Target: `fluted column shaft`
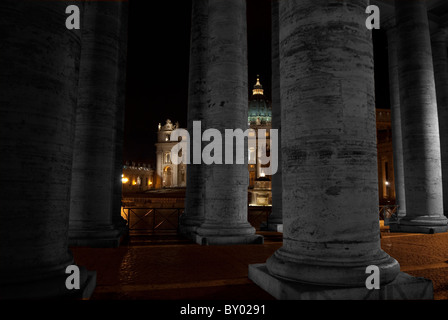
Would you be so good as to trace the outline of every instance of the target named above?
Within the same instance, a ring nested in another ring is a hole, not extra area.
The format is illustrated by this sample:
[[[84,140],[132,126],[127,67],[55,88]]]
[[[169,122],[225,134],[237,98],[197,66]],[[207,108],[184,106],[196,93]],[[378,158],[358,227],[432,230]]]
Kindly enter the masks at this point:
[[[118,246],[123,230],[122,226],[118,225],[121,211],[116,198],[121,199],[118,189],[121,185],[121,172],[118,165],[122,142],[124,107],[125,69],[127,28],[126,19],[128,2],[122,1],[116,2],[86,2],[83,14],[84,23],[82,29],[82,48],[80,68],[79,93],[76,117],[75,149],[73,163],[70,215],[70,243],[74,245],[84,245],[106,247]]]
[[[123,232],[127,232],[126,219],[125,221],[121,215],[122,195],[122,185],[123,163],[124,131],[125,109],[126,100],[127,64],[128,32],[129,8],[128,0],[125,0],[120,9],[118,16],[120,23],[118,38],[119,38],[118,55],[117,61],[118,65],[115,97],[116,105],[121,107],[116,107],[114,134],[115,148],[114,153],[115,155],[114,172],[111,177],[112,181],[112,219],[115,229],[122,230]]]
[[[442,232],[447,230],[447,219],[443,215],[442,178],[440,144],[434,73],[426,2],[418,0],[395,1],[396,24],[397,22],[400,99],[401,119],[403,139],[404,171],[406,202],[406,217],[400,220],[401,230],[407,232]]]
[[[398,47],[397,31],[395,27],[393,27],[387,30],[388,46],[389,72],[390,94],[391,122],[392,120],[392,135],[393,153],[396,205],[398,205],[398,218],[403,218],[406,214],[405,183],[404,178],[403,148],[402,137],[400,101],[400,90],[398,72],[397,45]]]
[[[272,64],[272,128],[278,130],[279,142],[278,150],[281,150],[281,127],[282,119],[280,95],[280,70],[279,47],[279,0],[274,0],[271,5],[272,15],[271,29],[272,37],[271,48],[272,56],[271,54]],[[281,152],[278,153],[278,162],[279,164],[277,172],[272,177],[272,212],[269,218],[268,229],[276,231],[282,231],[282,177]]]
[[[201,121],[201,128],[206,127],[204,116],[207,111],[207,81],[208,49],[208,0],[193,0],[192,5],[192,23],[191,32],[189,94],[188,107],[188,130],[191,138],[196,134],[202,134],[202,132],[193,132],[193,121]],[[180,224],[181,232],[188,235],[195,232],[196,228],[203,222],[205,214],[205,194],[206,172],[206,165],[202,163],[194,163],[194,156],[201,156],[202,148],[193,150],[193,145],[190,149],[190,163],[187,167],[187,183],[185,205],[185,211]]]
[[[10,1],[0,2],[0,24],[2,48],[0,52],[0,111],[2,124],[0,128],[0,183],[1,187],[0,260],[0,298],[56,298],[72,294],[65,286],[65,268],[74,263],[72,255],[68,248],[68,237],[70,181],[72,168],[73,142],[81,44],[81,34],[79,30],[68,30],[65,25],[67,2],[25,1]],[[86,271],[81,272],[81,286],[85,286],[88,278]],[[82,11],[83,3],[75,2]]]
[[[448,54],[447,50],[448,38],[448,31],[446,30],[439,30],[432,38],[433,61],[434,67],[434,72],[437,98],[439,127],[441,152],[442,172],[443,198],[443,203],[444,215],[448,217]]]
[[[225,129],[239,129],[246,130],[248,126],[247,121],[248,117],[247,44],[246,6],[245,0],[209,0],[209,27],[207,89],[209,96],[208,111],[205,116],[206,127],[219,130],[223,138]],[[248,200],[248,171],[247,164],[210,164],[207,169],[205,215],[205,221],[197,230],[198,237],[197,241],[203,244],[211,244],[216,243],[223,244],[246,243],[259,238],[255,236],[255,229],[247,222]],[[222,147],[224,163],[224,138]],[[247,149],[245,153],[247,160]]]
[[[271,275],[295,281],[328,285],[365,287],[366,267],[373,264],[380,269],[381,283],[387,283],[393,280],[399,272],[399,263],[381,250],[378,217],[378,196],[376,130],[374,98],[373,55],[371,33],[365,26],[365,10],[369,0],[330,3],[303,0],[299,1],[280,1],[280,60],[282,121],[282,157],[283,171],[288,173],[288,178],[283,180],[283,245],[267,262],[267,267]]]

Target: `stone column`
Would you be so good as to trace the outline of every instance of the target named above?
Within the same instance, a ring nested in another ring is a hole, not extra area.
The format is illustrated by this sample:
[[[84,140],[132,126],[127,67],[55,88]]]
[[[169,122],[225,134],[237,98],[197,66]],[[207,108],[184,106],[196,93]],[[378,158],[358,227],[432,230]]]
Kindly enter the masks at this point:
[[[398,205],[398,210],[397,214],[398,220],[406,215],[405,184],[404,178],[402,134],[400,104],[400,89],[398,75],[397,44],[397,32],[396,27],[390,27],[387,32],[388,44],[389,75],[390,89],[390,106],[391,110],[392,132],[393,157],[396,205]],[[396,224],[391,222],[390,229],[391,231],[395,231]]]
[[[122,196],[123,185],[122,184],[123,165],[124,125],[125,114],[126,94],[127,56],[128,38],[128,23],[129,5],[127,0],[122,3],[118,18],[120,21],[120,32],[118,36],[120,40],[118,50],[118,66],[116,88],[115,95],[116,105],[121,107],[116,107],[114,137],[115,145],[115,157],[114,172],[111,177],[112,181],[112,190],[113,194],[112,199],[112,220],[116,230],[121,230],[122,235],[128,232],[127,221],[121,216]]]
[[[121,184],[121,172],[118,168],[118,158],[121,154],[124,107],[124,93],[125,83],[124,79],[125,65],[126,32],[127,28],[123,14],[127,12],[128,3],[123,1],[109,2],[86,2],[83,15],[84,23],[82,29],[82,48],[80,68],[80,75],[76,116],[75,150],[73,161],[70,216],[70,245],[76,245],[96,247],[117,247],[124,232],[123,226],[117,225],[121,213],[118,201],[122,196],[117,191]]]
[[[279,135],[278,150],[281,150],[281,112],[280,89],[280,70],[279,47],[279,0],[274,0],[271,5],[272,15],[272,41],[271,45],[272,61],[272,128],[278,130]],[[268,230],[283,232],[282,207],[282,161],[281,152],[278,153],[278,162],[279,164],[277,172],[272,177],[272,212],[268,220]]]
[[[284,172],[288,172],[288,179],[283,179],[283,246],[270,257],[265,265],[250,265],[248,277],[278,299],[378,299],[382,297],[393,298],[394,289],[388,286],[399,274],[400,268],[399,263],[381,249],[379,225],[375,106],[374,99],[373,49],[370,31],[365,26],[365,9],[370,1],[318,2],[309,0],[293,1],[280,1],[280,62],[282,114],[288,115],[282,118],[282,158]],[[366,268],[371,265],[377,266],[382,290],[369,291],[366,287]]]
[[[448,31],[445,29],[440,29],[432,38],[433,60],[437,99],[440,140],[441,151],[442,173],[443,197],[444,216],[448,216],[448,124],[448,55],[447,51],[448,37]]]
[[[197,230],[196,241],[201,244],[222,244],[261,243],[263,238],[255,233],[255,229],[247,222],[248,204],[248,176],[247,161],[243,164],[224,164],[224,129],[248,129],[248,92],[247,69],[247,41],[246,8],[245,0],[209,0],[209,49],[207,83],[207,88],[209,96],[208,110],[205,122],[208,128],[213,128],[220,131],[223,138],[222,149],[222,164],[213,164],[207,166],[205,221]],[[247,141],[244,152],[247,159]]]
[[[65,281],[69,275],[65,273],[66,267],[75,264],[71,253],[68,249],[68,236],[70,181],[72,167],[73,141],[81,43],[80,30],[68,30],[64,24],[69,15],[65,13],[68,4],[76,4],[81,11],[83,4],[79,2],[17,1],[9,0],[0,2],[0,29],[2,33],[2,48],[0,52],[0,111],[2,124],[0,128],[0,179],[2,208],[0,212],[0,299],[37,299],[71,297],[88,298],[95,288],[96,273],[87,271],[81,266],[81,289],[71,291],[66,288]]]
[[[202,135],[201,131],[197,132],[193,132],[193,121],[201,121],[201,127],[205,126],[204,117],[207,106],[207,89],[206,85],[208,54],[208,0],[193,0],[192,5],[192,20],[191,37],[190,60],[189,98],[188,105],[188,123],[187,127],[190,135],[190,140],[195,135]],[[205,199],[206,165],[202,163],[201,158],[202,149],[200,145],[194,147],[200,147],[194,150],[192,145],[190,149],[190,163],[187,167],[187,183],[185,205],[185,211],[181,218],[180,225],[180,232],[188,236],[192,236],[198,227],[204,221],[205,211]],[[199,157],[199,161],[195,161],[195,157]]]
[[[395,2],[396,23],[397,23],[400,99],[401,119],[403,139],[404,171],[406,202],[406,216],[400,220],[399,231],[408,232],[434,233],[447,231],[447,219],[443,214],[442,176],[440,145],[436,93],[429,26],[425,1],[415,0]]]

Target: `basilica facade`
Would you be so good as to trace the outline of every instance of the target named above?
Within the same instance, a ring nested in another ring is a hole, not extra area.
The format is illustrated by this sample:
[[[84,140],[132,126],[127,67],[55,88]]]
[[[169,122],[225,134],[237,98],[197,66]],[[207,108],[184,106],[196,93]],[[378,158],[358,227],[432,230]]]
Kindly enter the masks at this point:
[[[269,164],[262,164],[257,150],[258,144],[259,130],[265,130],[266,140],[263,151],[268,158],[270,154],[270,130],[272,127],[271,121],[272,117],[271,103],[266,97],[258,76],[257,81],[253,88],[250,100],[248,106],[248,128],[255,130],[249,133],[248,139],[256,139],[255,143],[250,143],[251,147],[248,148],[249,194],[249,205],[272,205],[271,181],[271,177],[269,169]],[[163,126],[160,122],[158,126],[156,149],[156,167],[154,173],[154,186],[156,189],[161,188],[186,188],[186,179],[187,165],[183,163],[177,165],[171,161],[171,149],[178,143],[170,140],[171,133],[175,130],[180,128],[179,123],[173,124],[169,118]]]

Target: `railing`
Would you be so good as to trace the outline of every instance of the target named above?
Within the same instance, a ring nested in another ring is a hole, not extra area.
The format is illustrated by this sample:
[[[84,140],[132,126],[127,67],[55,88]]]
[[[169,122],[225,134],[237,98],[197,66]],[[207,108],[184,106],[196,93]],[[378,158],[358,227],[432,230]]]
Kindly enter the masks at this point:
[[[154,208],[132,207],[125,207],[121,209],[127,222],[128,230],[139,231],[147,231],[153,233],[160,231],[175,231],[177,232],[179,228],[179,219],[185,210],[182,208]]]
[[[260,230],[260,228],[268,228],[269,219],[268,219],[272,211],[272,206],[249,206],[248,209],[248,221],[255,229]]]
[[[159,231],[164,232],[179,232],[179,219],[184,212],[184,208],[155,208],[133,207],[123,207],[122,210],[125,220],[126,219],[129,230],[138,231],[146,231],[152,233]],[[272,210],[272,206],[248,206],[248,221],[252,226],[258,230],[262,227],[268,227],[269,220],[269,216]],[[379,219],[390,219],[397,215],[398,205],[379,205]]]
[[[380,205],[379,208],[379,215],[380,219],[390,219],[397,215],[398,209],[398,205]]]
[[[184,208],[159,208],[137,207],[122,207],[123,216],[127,221],[128,229],[134,231],[146,231],[152,233],[160,231],[169,232],[179,231],[179,219],[184,212]],[[250,206],[248,209],[248,221],[254,228],[259,229],[264,222],[267,226],[269,216],[271,212],[271,206]]]

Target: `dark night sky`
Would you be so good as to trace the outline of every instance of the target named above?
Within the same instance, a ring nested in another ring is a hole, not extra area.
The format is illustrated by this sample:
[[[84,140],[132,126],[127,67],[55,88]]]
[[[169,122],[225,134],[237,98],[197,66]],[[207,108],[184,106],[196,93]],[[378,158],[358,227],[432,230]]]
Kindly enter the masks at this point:
[[[182,127],[186,127],[187,112],[188,76],[191,12],[191,0],[182,0],[177,2],[130,0],[129,29],[127,87],[124,146],[124,161],[130,161],[155,164],[155,147],[157,126],[160,121],[163,125],[168,118],[174,122],[178,121]],[[256,76],[259,73],[266,95],[270,98],[271,73],[270,56],[270,0],[247,0],[248,24],[248,40],[249,90],[255,84]],[[377,107],[389,108],[388,88],[387,64],[387,50],[384,34],[375,30],[374,37],[376,63],[375,67],[377,87]]]

